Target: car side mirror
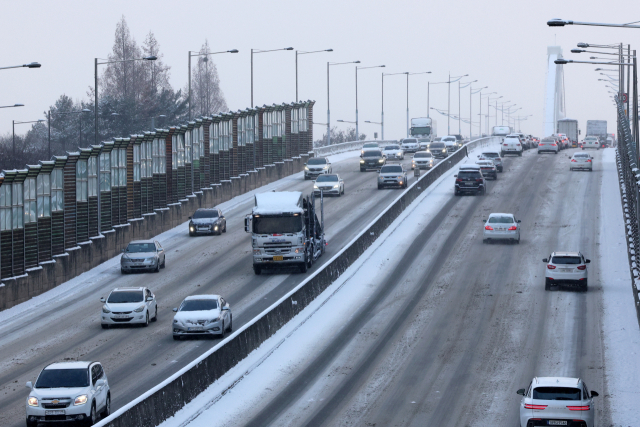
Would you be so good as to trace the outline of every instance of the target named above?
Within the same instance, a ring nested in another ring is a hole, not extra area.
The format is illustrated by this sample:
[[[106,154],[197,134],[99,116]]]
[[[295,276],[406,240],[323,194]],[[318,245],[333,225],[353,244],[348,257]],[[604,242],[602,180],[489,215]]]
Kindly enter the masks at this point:
[[[482,221],[483,223],[487,223],[485,222],[488,220],[484,219]]]
[[[100,379],[96,381],[95,386],[96,387],[101,387],[105,385],[105,381],[104,379]]]
[[[230,310],[230,308],[228,304],[222,307],[223,312],[224,311],[226,311]]]
[[[103,297],[101,297],[100,300],[100,302],[105,303],[106,303],[106,299]]]
[[[189,216],[188,219],[191,220],[192,218],[193,217]]]
[[[33,386],[31,381],[27,381],[26,383],[26,387],[30,389],[33,389]]]
[[[124,253],[125,251],[125,249],[121,249],[121,253]]]
[[[517,223],[521,223],[521,220],[517,220]]]
[[[222,215],[221,217],[220,215],[220,219],[224,219],[226,218]]]
[[[308,164],[306,163],[302,164],[305,166]]]
[[[152,297],[148,297],[147,296],[146,301],[149,302],[153,301],[154,298]]]
[[[523,388],[516,391],[518,392],[515,392],[519,395],[520,395],[524,396],[525,392],[525,389]]]
[[[172,310],[173,312],[177,312],[178,310],[178,308],[173,308]]]
[[[457,175],[457,174],[453,176],[455,177],[459,176]]]
[[[548,259],[547,258],[543,258],[542,261],[546,263],[548,262]]]
[[[585,259],[587,260],[584,262],[589,263],[592,261],[590,259]]]
[[[250,223],[251,219],[250,215],[247,215],[244,219],[244,228],[247,233],[251,232],[251,228]]]
[[[598,397],[599,395],[600,394],[595,391],[591,391],[591,395],[592,399],[594,397]]]

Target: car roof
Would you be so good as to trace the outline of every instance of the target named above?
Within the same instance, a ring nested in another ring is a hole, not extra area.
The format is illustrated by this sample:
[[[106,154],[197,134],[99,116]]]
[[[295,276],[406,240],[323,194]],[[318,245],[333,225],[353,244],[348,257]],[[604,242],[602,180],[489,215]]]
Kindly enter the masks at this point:
[[[428,155],[432,156],[432,153],[430,151],[422,150],[420,151],[418,151],[415,153],[416,155],[420,153],[424,154],[428,154]]]
[[[511,213],[491,213],[490,215],[489,213],[489,217],[498,216],[509,216],[513,217],[515,215]]]
[[[476,164],[464,164],[460,165],[460,170],[479,170],[479,166]]]
[[[578,256],[581,254],[578,252],[569,252],[563,251],[565,252],[561,252],[557,251],[559,252],[553,252],[552,255],[563,256]]]
[[[126,291],[142,291],[146,288],[144,287],[122,287],[118,288],[115,288],[111,291],[113,292]]]
[[[581,378],[559,377],[534,377],[532,387],[549,386],[574,387],[578,387],[581,381]]]
[[[492,160],[479,160],[475,162],[477,163],[475,164],[480,165],[489,165],[494,166],[494,164]]]
[[[90,361],[74,361],[72,362],[63,362],[53,363],[49,365],[44,368],[45,370],[54,369],[85,369],[89,367],[94,362]]]
[[[209,299],[217,299],[221,298],[220,295],[216,295],[211,294],[207,295],[195,295],[187,296],[184,300],[190,300]]]
[[[131,240],[129,244],[149,243],[155,243],[155,241],[153,240],[133,240],[132,242]]]
[[[499,155],[499,153],[498,152],[494,152],[488,151],[486,152],[482,152],[481,155],[490,154],[495,155]]]
[[[197,211],[205,211],[216,210],[219,208],[215,207],[212,207],[208,208],[199,208],[195,210]]]

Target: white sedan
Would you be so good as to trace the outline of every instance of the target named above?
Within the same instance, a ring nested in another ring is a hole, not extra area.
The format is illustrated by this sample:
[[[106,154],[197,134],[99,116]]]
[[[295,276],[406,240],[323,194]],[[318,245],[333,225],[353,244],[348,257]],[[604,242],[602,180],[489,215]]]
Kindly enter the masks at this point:
[[[335,195],[339,197],[344,194],[344,181],[336,174],[320,175],[314,183],[314,193],[319,196],[321,192],[324,195]]]
[[[232,316],[229,304],[220,295],[196,295],[186,297],[178,308],[174,308],[175,315],[172,325],[173,340],[178,340],[184,336],[208,336],[217,335],[223,339],[226,332],[232,330]]]
[[[570,166],[571,171],[578,169],[582,169],[590,171],[594,170],[593,169],[593,158],[589,153],[577,152],[571,157]]]
[[[482,221],[485,223],[483,233],[483,243],[487,243],[500,240],[505,241],[520,243],[520,224],[521,220],[516,219],[513,214],[507,213],[491,213],[487,219]]]
[[[107,329],[112,325],[137,324],[143,324],[143,326],[148,326],[150,320],[157,321],[157,303],[156,298],[149,288],[145,287],[128,287],[126,288],[117,288],[113,289],[107,298],[101,298],[100,300],[103,304],[101,318],[101,324],[103,329]]]
[[[388,145],[384,147],[381,154],[389,160],[392,159],[404,160],[404,151],[399,145],[391,144],[393,145]]]
[[[526,389],[519,389],[516,393],[522,396],[520,407],[519,425],[523,427],[538,426],[578,426],[595,427],[595,410],[593,398],[599,395],[595,390],[590,392],[583,380],[579,378],[553,377],[535,377]]]

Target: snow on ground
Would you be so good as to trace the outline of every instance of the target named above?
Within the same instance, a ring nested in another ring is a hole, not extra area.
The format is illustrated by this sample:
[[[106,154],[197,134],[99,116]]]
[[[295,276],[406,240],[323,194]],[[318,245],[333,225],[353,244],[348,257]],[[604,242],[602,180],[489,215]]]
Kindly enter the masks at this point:
[[[614,150],[608,149],[603,152],[602,162],[603,176],[601,191],[600,216],[600,261],[598,265],[602,268],[603,286],[603,332],[605,347],[605,376],[610,397],[611,418],[615,427],[638,426],[640,417],[638,406],[640,399],[640,333],[633,299],[625,233]]]
[[[28,310],[64,300],[73,297],[78,291],[83,290],[100,280],[100,275],[120,264],[120,254],[86,272],[40,295],[6,310],[0,312],[0,322],[15,320],[22,321],[20,315]],[[290,187],[291,182],[301,181],[304,172],[298,172],[252,191],[242,194],[217,206],[225,213],[248,203],[253,203],[253,199],[256,194],[273,190],[282,191]],[[185,233],[185,225],[188,221],[181,224],[152,238],[163,243]],[[359,150],[328,156],[329,161],[333,163],[359,157]]]
[[[425,226],[423,218],[432,218],[452,195],[452,178],[457,172],[457,166],[448,171],[418,197],[347,271],[297,316],[237,365],[229,371],[174,416],[159,426],[164,427],[209,427],[213,418],[218,426],[233,426],[248,413],[260,405],[263,394],[272,392],[288,382],[289,376],[298,367],[322,349],[326,330],[339,330],[343,319],[348,318],[376,290],[371,286],[362,287],[362,283],[373,283],[392,266],[399,262],[406,248],[407,240],[419,233]],[[484,150],[501,150],[499,145],[478,147],[470,152]],[[471,163],[476,156],[470,156],[460,163]]]

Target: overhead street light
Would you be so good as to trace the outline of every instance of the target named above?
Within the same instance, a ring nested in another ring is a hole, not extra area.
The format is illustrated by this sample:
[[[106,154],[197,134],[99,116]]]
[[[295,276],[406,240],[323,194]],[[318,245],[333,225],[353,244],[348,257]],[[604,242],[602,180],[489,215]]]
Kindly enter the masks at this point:
[[[333,63],[327,62],[327,145],[331,145],[330,138],[331,137],[330,130],[330,66],[340,65],[353,64],[357,64],[361,61],[357,60],[355,61],[344,62],[338,63]]]
[[[447,112],[448,118],[448,133],[446,134],[450,134],[450,85],[452,82],[456,82],[463,78],[468,76],[468,74],[462,75],[463,76],[452,77],[457,80],[451,80],[452,78],[449,72],[448,87],[448,108]]]
[[[380,65],[376,66],[360,67],[356,66],[355,69],[355,104],[356,108],[355,113],[356,137],[356,141],[360,140],[359,139],[358,113],[358,70],[365,69],[381,68],[385,68],[387,66],[383,65]]]
[[[481,115],[482,97],[481,91],[489,87],[487,86],[480,88],[476,88],[474,92],[474,87],[470,86],[470,133],[469,138],[471,138],[472,130],[472,125],[473,119],[472,121],[473,116],[472,111],[472,95],[478,93],[480,93],[479,102],[480,113]],[[480,118],[479,123],[479,136],[483,135],[482,134],[481,129],[482,131],[482,123]]]
[[[567,25],[575,25],[598,26],[610,27],[625,28],[640,28],[640,25],[622,24],[597,23],[591,22],[581,22],[577,21],[565,20],[556,18],[548,21],[547,25],[551,27],[563,27]]]
[[[188,51],[188,102],[189,106],[188,113],[188,120],[191,121],[192,117],[191,87],[191,58],[198,56],[205,56],[204,60],[206,61],[208,56],[210,55],[228,53],[236,53],[240,52],[236,49],[231,49],[231,50],[216,52],[201,53],[194,51]],[[211,113],[210,111],[206,114]]]
[[[319,53],[326,52],[333,52],[333,49],[323,49],[325,50],[309,51],[297,51],[296,49],[295,59],[296,91],[296,102],[299,102],[298,89],[298,55],[309,54]]]
[[[465,88],[471,85],[473,83],[478,81],[476,80],[469,82],[465,82],[463,87],[462,85],[461,87],[461,80],[458,80],[459,86],[459,111],[458,115],[459,129],[459,135],[461,135],[461,122],[460,118],[461,114],[461,88]]]
[[[0,67],[0,70],[6,69],[19,68],[24,68],[22,67],[29,68],[40,68],[41,66],[41,64],[37,62],[32,62],[28,64],[18,65],[14,66]]]
[[[51,159],[51,116],[52,114],[50,108],[47,113],[48,131],[48,158]],[[91,113],[91,110],[85,108],[79,111],[61,112],[57,112],[53,115],[63,115],[85,113]],[[82,146],[82,118],[80,118],[79,123],[79,146]],[[65,148],[63,144],[63,150]]]
[[[42,119],[38,119],[40,120],[30,121],[18,121],[12,120],[12,156],[15,161],[15,125],[18,124],[23,124],[36,123],[43,122],[46,120]]]
[[[1,108],[7,108],[22,107],[25,105],[23,104],[13,104],[15,105],[1,106],[0,107]]]
[[[254,108],[253,99],[253,55],[259,53],[265,53],[279,51],[290,51],[294,49],[293,47],[288,47],[284,48],[267,50],[251,49],[251,103],[250,108]]]
[[[354,121],[338,120],[337,121],[337,122],[348,123],[353,124],[357,123]]]

